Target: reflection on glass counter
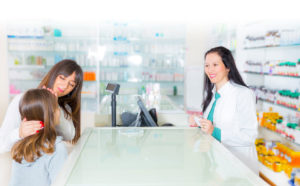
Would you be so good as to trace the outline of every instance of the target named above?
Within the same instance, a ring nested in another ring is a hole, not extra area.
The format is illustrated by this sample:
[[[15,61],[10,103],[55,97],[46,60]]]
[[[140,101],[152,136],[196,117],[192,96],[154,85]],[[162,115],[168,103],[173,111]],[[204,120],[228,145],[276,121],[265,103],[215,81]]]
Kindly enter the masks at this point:
[[[225,186],[240,185],[247,186],[266,185],[264,182],[216,140],[210,136],[205,134],[199,128],[181,128],[155,127],[153,128],[88,128],[83,134],[79,142],[70,155],[54,185],[64,185],[68,186],[75,185],[116,185],[137,185],[141,186],[146,185],[177,186],[220,185]]]

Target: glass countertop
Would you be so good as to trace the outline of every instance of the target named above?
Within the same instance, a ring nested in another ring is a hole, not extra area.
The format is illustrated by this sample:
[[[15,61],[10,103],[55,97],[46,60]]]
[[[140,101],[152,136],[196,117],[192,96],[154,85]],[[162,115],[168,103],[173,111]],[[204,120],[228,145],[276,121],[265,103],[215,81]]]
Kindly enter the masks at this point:
[[[117,186],[121,185],[132,186],[173,186],[220,185],[224,186],[243,185],[267,185],[261,179],[235,157],[224,147],[220,143],[210,136],[205,134],[199,128],[180,128],[156,127],[154,128],[89,128],[86,130],[68,158],[54,185],[79,186],[85,185],[94,186],[110,185]]]

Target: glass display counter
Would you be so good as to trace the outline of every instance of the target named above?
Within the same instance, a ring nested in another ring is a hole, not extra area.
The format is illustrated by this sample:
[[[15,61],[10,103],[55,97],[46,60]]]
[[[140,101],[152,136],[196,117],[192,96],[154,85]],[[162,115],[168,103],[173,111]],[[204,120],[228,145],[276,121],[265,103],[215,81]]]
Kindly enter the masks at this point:
[[[199,128],[180,128],[157,127],[153,128],[90,128],[86,129],[78,143],[77,143],[56,180],[53,185],[79,186],[84,185],[112,185],[116,186],[121,185],[137,185],[141,186],[146,185],[176,186],[217,185],[266,185],[266,183],[262,180],[228,151],[227,149],[212,137],[203,133]]]
[[[158,96],[141,96],[143,99],[145,105],[148,109],[152,108],[156,108],[157,112],[162,113],[184,113],[183,109],[182,109],[175,103],[172,100],[176,96],[172,96],[172,99],[168,96],[164,95],[160,95]],[[117,95],[117,113],[121,114],[122,113],[128,111],[137,113],[139,110],[137,103],[137,96],[139,95]],[[111,95],[107,95],[102,98],[100,105],[100,114],[110,114],[111,112]]]

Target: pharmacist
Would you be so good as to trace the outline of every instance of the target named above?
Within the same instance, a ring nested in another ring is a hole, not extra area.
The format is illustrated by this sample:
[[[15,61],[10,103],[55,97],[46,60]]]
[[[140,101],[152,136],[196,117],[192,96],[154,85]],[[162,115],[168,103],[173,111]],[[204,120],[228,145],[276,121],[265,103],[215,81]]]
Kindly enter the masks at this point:
[[[257,130],[258,124],[256,115],[255,100],[255,96],[251,89],[248,88],[242,79],[236,67],[233,56],[229,50],[223,47],[215,47],[206,52],[205,57],[205,77],[204,88],[205,92],[203,104],[203,118],[192,116],[190,120],[194,125],[197,119],[202,131],[211,135],[220,142],[251,169],[258,174],[258,163],[255,145],[255,141],[257,134]]]

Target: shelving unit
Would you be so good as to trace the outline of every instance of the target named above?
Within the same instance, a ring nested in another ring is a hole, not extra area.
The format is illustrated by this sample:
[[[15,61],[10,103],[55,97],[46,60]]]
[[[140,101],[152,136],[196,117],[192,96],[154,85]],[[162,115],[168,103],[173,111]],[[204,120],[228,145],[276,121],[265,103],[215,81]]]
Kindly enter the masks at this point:
[[[258,98],[259,101],[270,104],[277,106],[282,108],[287,109],[291,111],[293,111],[297,113],[300,113],[300,111],[296,109],[292,108],[279,104],[277,104],[273,102],[267,100],[259,99]]]
[[[259,49],[274,48],[289,47],[296,47],[300,46],[300,44],[293,44],[289,45],[283,45],[269,46],[265,46],[253,47],[249,47],[243,48],[246,50]]]
[[[72,59],[78,62],[84,72],[91,72],[95,74],[96,78],[91,81],[84,81],[82,93],[82,109],[87,111],[100,112],[100,107],[101,99],[106,95],[105,88],[108,82],[121,84],[120,94],[130,95],[131,94],[140,94],[153,92],[150,85],[154,84],[158,84],[159,90],[162,95],[179,96],[183,96],[184,92],[185,39],[185,25],[145,25],[138,22],[123,23],[110,21],[97,23],[87,28],[82,27],[79,30],[69,25],[60,25],[57,30],[53,25],[53,34],[43,27],[35,28],[15,28],[13,24],[8,29],[7,39],[9,80],[10,92],[10,98],[30,88],[35,88],[44,76],[54,64],[63,59]],[[27,32],[33,30],[33,34]],[[55,35],[55,31],[61,34]],[[21,33],[22,29],[25,34]]]
[[[268,139],[266,140],[275,141],[279,141],[285,145],[294,149],[295,150],[300,151],[300,144],[296,143],[290,139],[287,138],[281,135],[280,134],[266,128],[261,126],[260,125],[258,129],[260,133],[259,136],[260,137],[264,137]]]
[[[81,65],[84,72],[91,71],[97,72],[97,63],[84,57],[88,55],[88,51],[76,50],[68,50],[71,48],[65,48],[65,50],[56,50],[56,45],[70,45],[73,43],[79,42],[77,37],[68,37],[68,40],[54,37],[33,37],[29,36],[19,37],[13,37],[8,34],[8,61],[9,75],[10,97],[12,99],[16,95],[25,91],[31,88],[36,88],[42,79],[53,66],[54,64],[63,59],[72,59],[76,61]],[[99,106],[97,103],[99,102],[99,98],[98,78],[94,81],[83,81],[82,98],[82,107],[83,111],[97,111]],[[95,40],[93,44],[97,44]]]
[[[185,37],[185,31],[184,26],[162,25],[158,25],[153,27],[143,26],[138,24],[120,23],[107,23],[100,25],[100,30],[104,31],[99,33],[100,43],[106,46],[106,54],[100,64],[99,70],[100,84],[100,90],[101,100],[107,94],[105,91],[105,86],[108,82],[121,84],[120,95],[140,94],[147,93],[148,94],[153,91],[150,84],[158,84],[158,91],[163,95],[175,95],[183,96],[184,90]]]
[[[295,76],[276,74],[280,71],[274,71],[279,66],[270,66],[272,65],[287,61],[288,62],[297,62],[300,57],[299,51],[300,47],[300,33],[298,28],[295,24],[291,25],[285,24],[269,24],[263,23],[258,23],[250,24],[238,29],[238,36],[241,40],[238,51],[238,60],[244,63],[239,67],[242,71],[242,75],[247,85],[258,87],[265,87],[266,90],[290,90],[293,92],[300,87],[300,76]],[[272,107],[274,112],[279,112],[280,115],[286,116],[288,115],[292,117],[299,118],[300,112],[296,109],[281,105],[274,102],[260,99],[257,103],[257,110],[260,111],[268,112],[270,107]],[[270,184],[281,185],[290,185],[288,176],[284,172],[276,173],[260,163],[259,168],[261,177],[269,181]],[[285,145],[292,148],[297,151],[300,151],[300,145],[299,145],[275,132],[263,127],[259,127],[259,133],[258,138],[263,138],[272,141],[279,141]],[[273,100],[270,96],[268,99]],[[268,69],[268,65],[270,65],[269,71]],[[251,65],[258,65],[256,66],[249,66]]]
[[[254,72],[248,71],[244,71],[244,73],[248,74],[259,75],[272,76],[276,76],[290,78],[299,78],[300,80],[300,76],[292,76],[284,75],[274,74],[264,73]]]
[[[287,186],[291,185],[289,183],[290,179],[283,171],[279,172],[275,172],[272,170],[271,170],[264,165],[260,162],[259,161],[259,166],[260,176],[271,185],[280,185]],[[279,134],[264,127],[259,126],[259,134],[258,138],[264,138],[269,141],[278,141],[288,147],[297,151],[300,151],[300,144],[295,143]]]
[[[265,166],[263,164],[259,163],[260,176],[271,185],[289,186],[290,186],[289,182],[289,178],[282,172],[278,173],[273,171],[269,169]],[[272,178],[271,180],[269,179]]]

